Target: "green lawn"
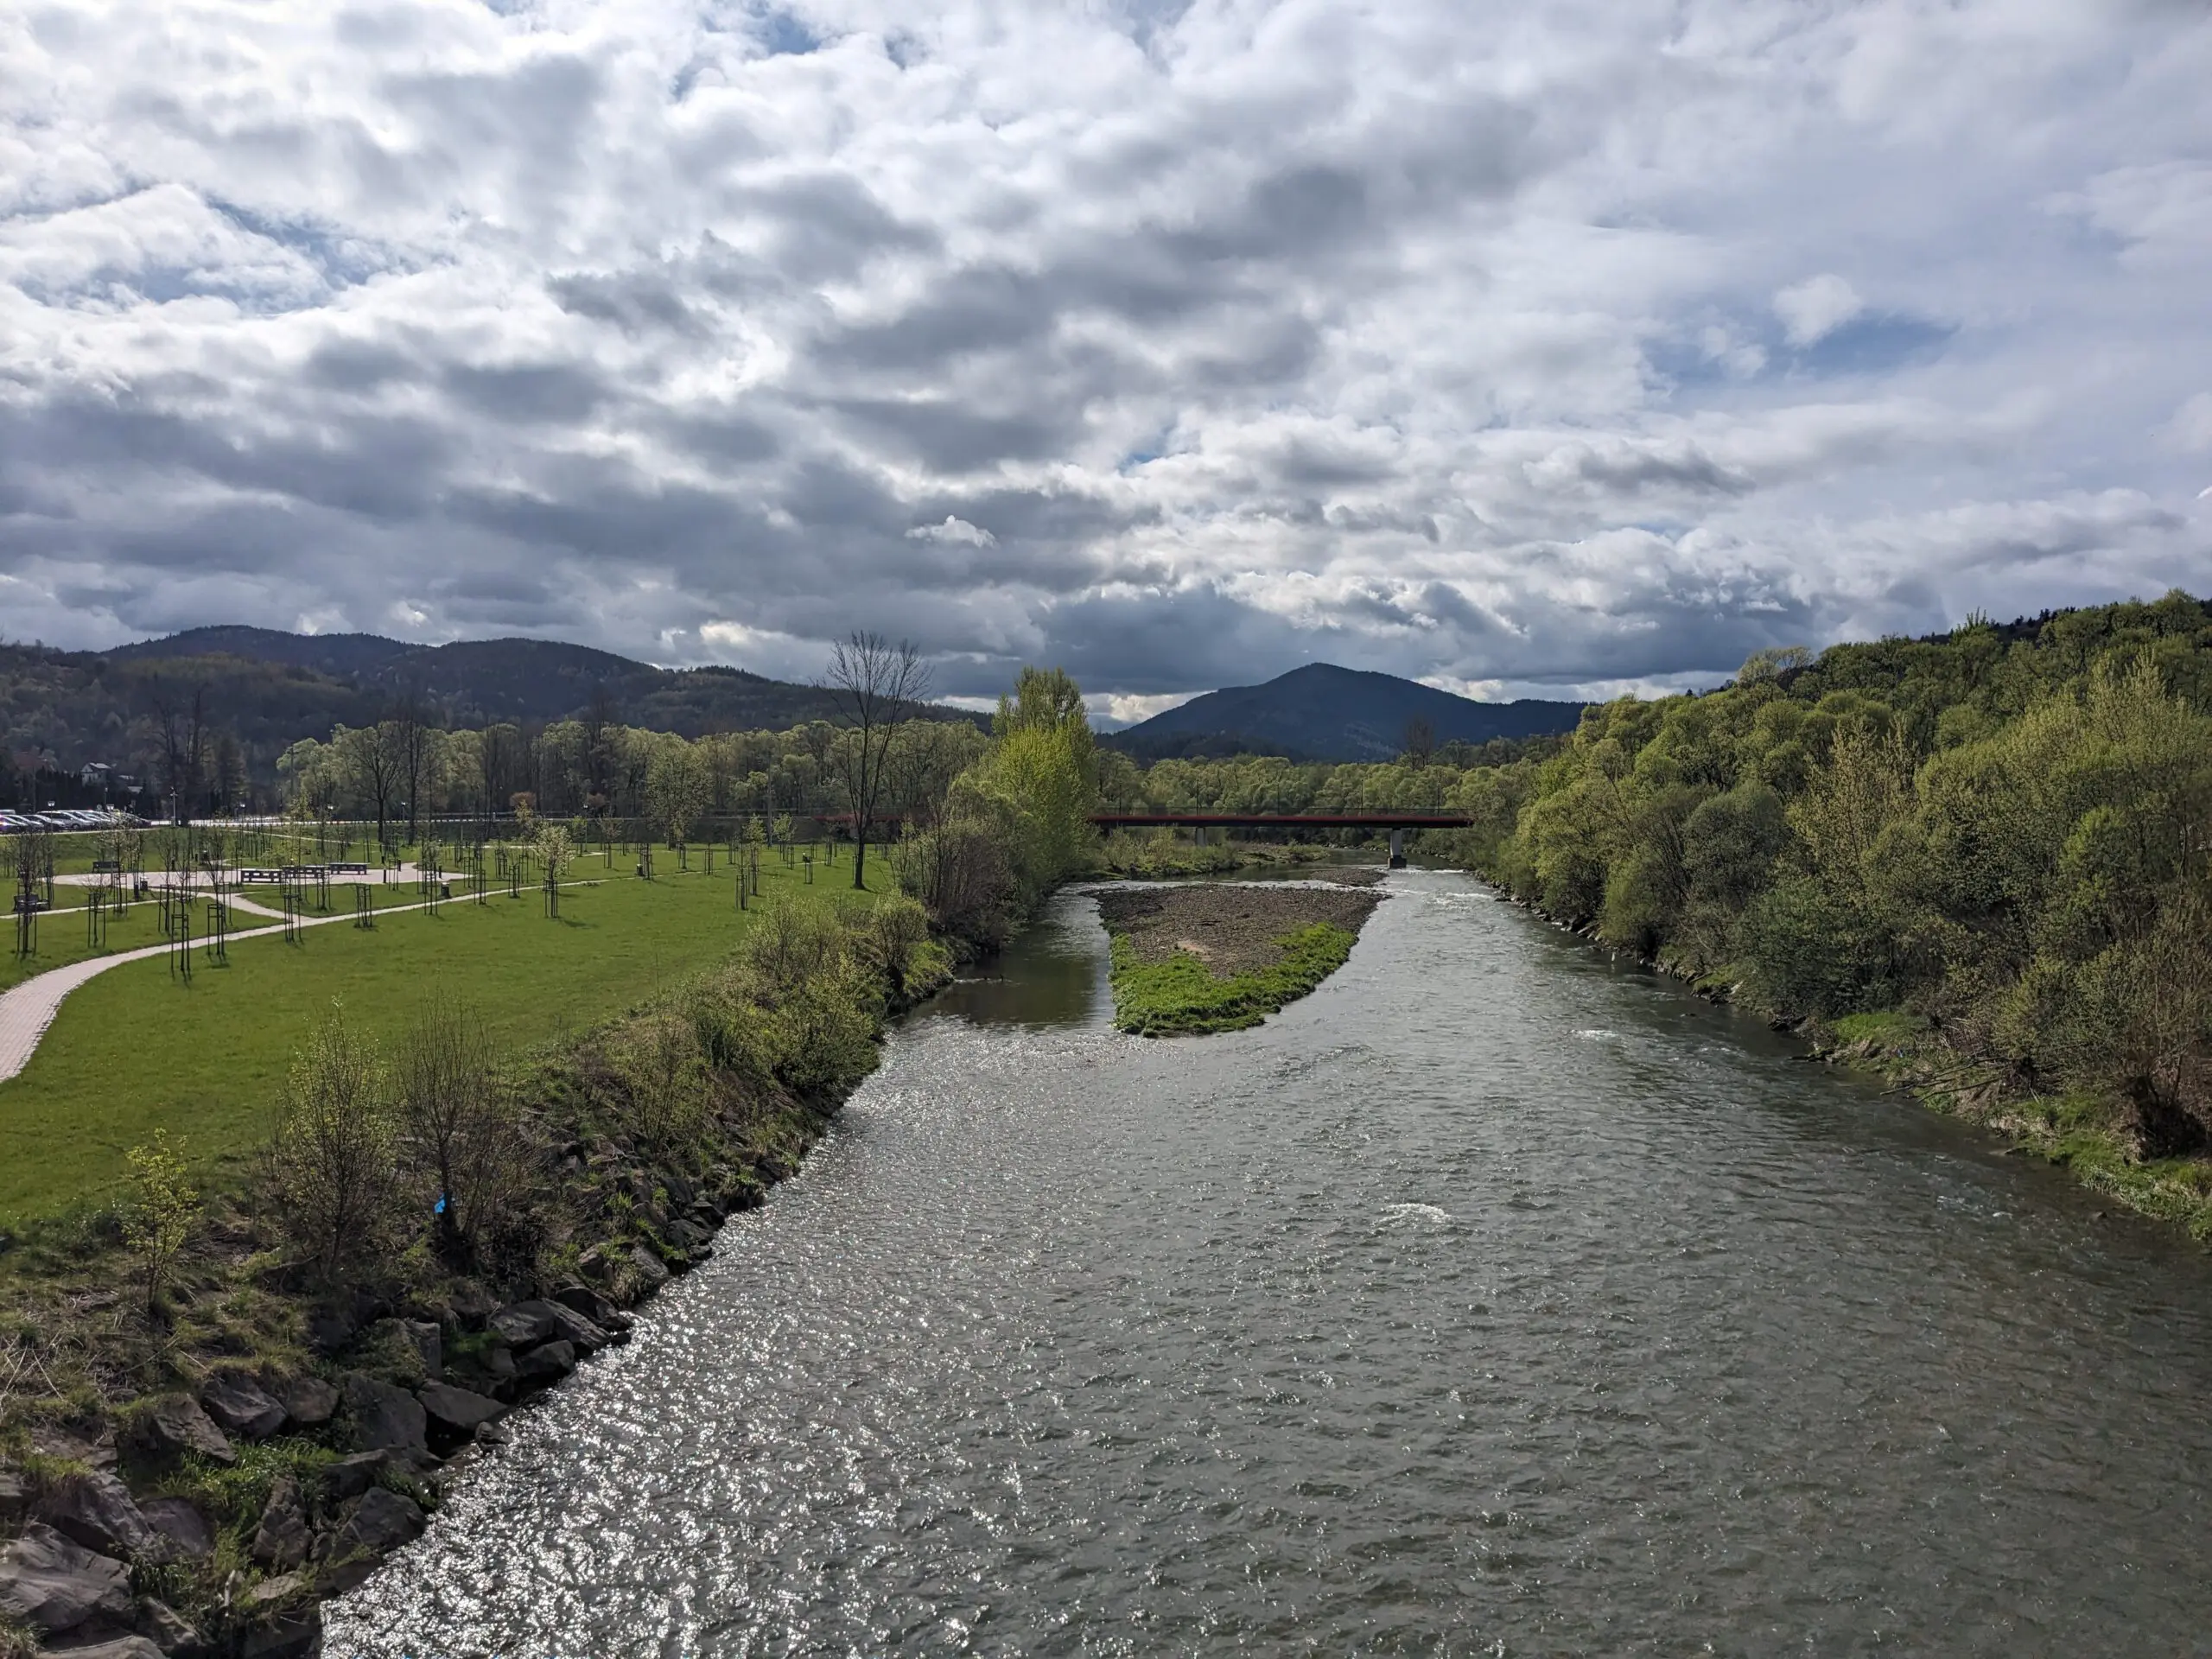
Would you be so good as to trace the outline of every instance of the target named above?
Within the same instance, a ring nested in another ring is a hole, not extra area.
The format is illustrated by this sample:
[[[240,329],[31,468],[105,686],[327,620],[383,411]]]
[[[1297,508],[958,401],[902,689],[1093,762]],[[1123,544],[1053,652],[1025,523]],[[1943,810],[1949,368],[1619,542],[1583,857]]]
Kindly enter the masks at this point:
[[[56,905],[69,907],[41,913],[37,921],[37,953],[27,958],[15,955],[15,917],[0,913],[7,931],[0,935],[0,993],[39,973],[99,955],[110,954],[163,943],[158,926],[158,907],[150,901],[132,902],[124,917],[108,916],[104,949],[87,949],[86,939],[85,898],[81,891],[62,887],[56,889]],[[194,911],[195,932],[202,924],[204,907]]]
[[[200,964],[188,988],[175,982],[161,958],[118,966],[72,994],[24,1072],[0,1085],[0,1218],[39,1218],[116,1195],[129,1149],[166,1126],[200,1165],[234,1165],[260,1142],[292,1052],[335,996],[352,1016],[378,1033],[396,1033],[428,995],[464,998],[479,1007],[499,1041],[514,1050],[535,1046],[616,1014],[729,952],[750,920],[735,911],[732,877],[719,865],[715,877],[673,874],[671,857],[650,884],[626,873],[563,892],[559,921],[546,919],[537,891],[511,900],[501,889],[485,907],[455,898],[435,918],[418,911],[384,917],[372,931],[343,922],[307,929],[297,946],[274,936],[234,944],[227,968]],[[818,872],[813,884],[772,856],[762,858],[762,905],[786,901],[827,905],[851,893],[849,865]],[[871,860],[870,887],[888,887],[888,868]],[[575,879],[600,877],[596,861],[579,861]]]

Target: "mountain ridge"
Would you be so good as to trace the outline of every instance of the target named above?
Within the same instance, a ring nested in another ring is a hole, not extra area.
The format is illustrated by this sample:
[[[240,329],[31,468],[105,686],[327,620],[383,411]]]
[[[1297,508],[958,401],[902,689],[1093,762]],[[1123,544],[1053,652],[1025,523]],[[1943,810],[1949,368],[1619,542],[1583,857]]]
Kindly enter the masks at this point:
[[[1319,761],[1389,760],[1404,751],[1413,722],[1426,721],[1433,744],[1523,738],[1573,730],[1586,703],[1527,698],[1503,703],[1483,702],[1393,675],[1313,662],[1255,685],[1219,688],[1100,740],[1109,746],[1145,760],[1207,753],[1262,753]]]

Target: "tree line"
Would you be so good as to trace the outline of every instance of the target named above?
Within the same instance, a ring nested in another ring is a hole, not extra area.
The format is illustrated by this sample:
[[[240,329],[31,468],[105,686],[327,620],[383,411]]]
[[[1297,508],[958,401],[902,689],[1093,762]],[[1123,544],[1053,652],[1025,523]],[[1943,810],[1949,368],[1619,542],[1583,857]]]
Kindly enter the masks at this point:
[[[2105,1113],[2145,1158],[2193,1153],[2212,1143],[2212,899],[2206,855],[2212,799],[2212,608],[2179,593],[1999,626],[1980,617],[1946,635],[1759,654],[1721,691],[1595,707],[1559,749],[1467,773],[1451,798],[1478,821],[1458,848],[1470,867],[1559,919],[1783,1019],[1890,1014],[1936,1039],[2002,1093],[2069,1097]]]

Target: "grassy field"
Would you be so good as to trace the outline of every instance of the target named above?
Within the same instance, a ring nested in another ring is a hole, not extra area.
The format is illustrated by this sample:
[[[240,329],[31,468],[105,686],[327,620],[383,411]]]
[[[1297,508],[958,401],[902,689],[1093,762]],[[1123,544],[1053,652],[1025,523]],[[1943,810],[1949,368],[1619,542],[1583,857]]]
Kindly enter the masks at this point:
[[[296,946],[274,936],[235,944],[226,968],[200,963],[188,988],[174,982],[161,958],[120,965],[72,995],[23,1073],[0,1085],[0,1217],[17,1220],[51,1216],[117,1195],[127,1151],[162,1126],[184,1139],[188,1157],[206,1167],[236,1163],[260,1143],[291,1054],[335,997],[368,1029],[386,1036],[401,1030],[427,996],[459,997],[474,1004],[503,1046],[526,1049],[620,1013],[728,953],[751,920],[735,911],[731,875],[674,874],[671,858],[652,883],[626,872],[563,892],[559,920],[546,919],[537,891],[511,900],[501,889],[484,907],[455,898],[435,918],[418,911],[387,916],[371,931],[341,923],[308,929]],[[817,871],[815,881],[766,856],[759,904],[850,902],[849,866]],[[73,916],[56,921],[56,939],[83,932]],[[871,860],[871,887],[887,888],[889,871]],[[581,861],[575,879],[601,877],[597,861]],[[391,889],[394,899],[415,898],[411,883]],[[352,901],[334,893],[334,912]]]

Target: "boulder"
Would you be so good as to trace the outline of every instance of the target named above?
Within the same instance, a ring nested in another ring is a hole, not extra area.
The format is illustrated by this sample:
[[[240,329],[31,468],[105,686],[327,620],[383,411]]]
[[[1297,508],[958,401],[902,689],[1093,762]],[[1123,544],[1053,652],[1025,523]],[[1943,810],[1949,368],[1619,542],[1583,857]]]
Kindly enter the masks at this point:
[[[89,1551],[41,1522],[34,1522],[0,1555],[0,1613],[51,1634],[67,1633],[96,1617],[126,1624],[133,1614],[128,1570],[121,1562]]]
[[[576,1361],[575,1351],[572,1344],[563,1338],[539,1344],[522,1355],[517,1359],[518,1380],[527,1385],[547,1385],[573,1372]]]
[[[480,1330],[498,1308],[498,1301],[484,1287],[474,1281],[461,1281],[449,1298],[449,1305],[459,1325],[465,1330]]]
[[[140,1505],[141,1512],[149,1525],[168,1541],[171,1560],[204,1560],[213,1555],[214,1540],[213,1531],[204,1514],[188,1499],[170,1497],[149,1498]]]
[[[137,1635],[151,1642],[157,1649],[164,1654],[199,1649],[202,1640],[200,1631],[168,1605],[156,1598],[142,1596],[137,1602]]]
[[[89,1645],[72,1647],[67,1650],[75,1659],[164,1659],[163,1649],[144,1635],[132,1634]]]
[[[657,1255],[646,1247],[640,1245],[631,1249],[629,1265],[647,1291],[658,1290],[667,1283],[672,1275],[669,1268]]]
[[[359,1372],[351,1372],[344,1379],[343,1393],[359,1442],[366,1449],[427,1450],[427,1420],[423,1406],[408,1390]]]
[[[32,1429],[29,1437],[30,1448],[40,1456],[51,1459],[78,1463],[92,1469],[112,1471],[118,1464],[118,1452],[113,1426],[103,1423],[97,1429],[81,1433],[46,1424]]]
[[[310,1541],[305,1505],[298,1480],[288,1472],[276,1477],[250,1549],[252,1560],[277,1573],[288,1573],[303,1561]]]
[[[321,1651],[321,1618],[319,1608],[312,1607],[281,1617],[250,1633],[238,1649],[243,1659],[308,1659]]]
[[[212,1377],[200,1391],[200,1402],[207,1414],[227,1435],[257,1440],[274,1433],[284,1425],[288,1414],[286,1407],[266,1393],[251,1377],[238,1372],[223,1372]]]
[[[679,1174],[670,1173],[662,1177],[660,1184],[671,1203],[679,1209],[689,1209],[696,1200],[696,1191],[690,1181]]]
[[[605,1331],[613,1332],[625,1317],[617,1307],[597,1290],[583,1284],[571,1284],[556,1290],[552,1300]]]
[[[364,1548],[381,1556],[420,1535],[427,1522],[423,1511],[414,1502],[385,1488],[373,1487],[363,1496],[338,1530],[338,1548]]]
[[[477,1427],[505,1414],[506,1407],[482,1395],[443,1382],[429,1382],[417,1394],[430,1422],[450,1434],[465,1438],[474,1433]]]
[[[435,1381],[442,1372],[442,1337],[438,1325],[429,1321],[402,1319],[393,1321],[402,1334],[411,1344],[421,1358],[425,1376]]]
[[[308,1581],[303,1574],[295,1572],[264,1580],[247,1592],[245,1599],[249,1605],[257,1607],[268,1607],[296,1600],[308,1592]]]
[[[583,1315],[563,1304],[553,1302],[545,1304],[553,1313],[556,1338],[569,1341],[580,1355],[594,1352],[608,1344],[611,1339],[607,1333]]]
[[[531,1348],[551,1339],[555,1334],[554,1304],[534,1300],[513,1304],[498,1310],[488,1321],[488,1328],[504,1341],[517,1350]]]
[[[306,1334],[309,1345],[326,1356],[337,1354],[349,1344],[361,1328],[361,1322],[351,1307],[320,1306],[310,1310],[306,1317]]]
[[[156,1400],[141,1421],[143,1435],[157,1455],[172,1456],[193,1452],[225,1465],[236,1462],[237,1454],[230,1441],[195,1401],[184,1395],[173,1395]]]
[[[326,1503],[336,1504],[357,1497],[371,1488],[392,1460],[387,1451],[375,1450],[340,1458],[321,1466],[318,1476]]]
[[[353,1509],[333,1539],[329,1561],[321,1578],[325,1593],[340,1593],[362,1583],[387,1554],[419,1535],[426,1522],[422,1510],[410,1500],[382,1488],[372,1488]]]
[[[283,1402],[289,1421],[297,1427],[314,1428],[327,1424],[335,1414],[340,1397],[337,1388],[318,1377],[307,1376],[292,1379],[283,1387]]]
[[[47,1493],[37,1506],[40,1519],[80,1546],[102,1555],[122,1558],[137,1556],[154,1562],[168,1559],[171,1552],[166,1537],[150,1524],[120,1480],[111,1474],[95,1471],[64,1478]]]
[[[688,1251],[695,1251],[711,1243],[712,1236],[709,1230],[687,1217],[680,1216],[670,1219],[662,1229],[664,1237]]]

